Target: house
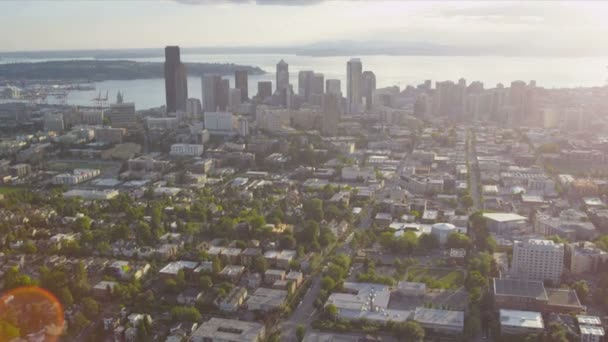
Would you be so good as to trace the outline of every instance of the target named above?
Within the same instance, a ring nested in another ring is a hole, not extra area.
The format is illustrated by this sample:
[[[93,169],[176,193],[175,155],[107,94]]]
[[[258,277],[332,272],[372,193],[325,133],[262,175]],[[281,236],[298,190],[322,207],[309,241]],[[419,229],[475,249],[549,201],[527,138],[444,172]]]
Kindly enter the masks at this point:
[[[188,305],[193,306],[198,301],[202,298],[203,294],[202,292],[194,288],[188,288],[180,293],[177,297],[177,302],[182,305]]]
[[[196,268],[200,263],[193,261],[174,261],[176,262],[171,262],[164,267],[158,272],[161,277],[168,278],[176,277],[179,272],[183,271],[186,277],[190,278]]]
[[[244,302],[247,297],[248,293],[246,289],[242,287],[234,287],[230,292],[225,298],[221,300],[218,306],[221,311],[226,312],[234,312],[238,310]]]
[[[260,287],[248,298],[247,303],[247,307],[249,310],[264,311],[269,311],[281,308],[283,305],[286,298],[287,298],[288,292],[284,290],[271,289],[267,288],[262,288]]]
[[[247,288],[251,289],[255,289],[261,286],[262,282],[262,275],[259,273],[250,273],[245,276],[244,283]]]
[[[284,270],[270,269],[264,273],[264,283],[271,285],[275,283],[277,281],[285,279],[286,272]]]
[[[272,267],[276,267],[284,269],[289,269],[291,261],[294,260],[298,253],[294,250],[284,250],[282,251],[270,250],[264,253],[264,257],[268,263]]]
[[[226,265],[222,270],[219,275],[228,280],[234,283],[237,283],[244,272],[245,269],[244,266],[236,265]]]
[[[296,287],[295,283],[287,280],[278,280],[272,284],[272,289],[285,290],[290,294],[294,293],[296,288]]]
[[[109,281],[101,281],[95,285],[92,289],[93,295],[99,298],[106,298],[112,295],[113,293],[114,287],[119,284],[117,282]]]
[[[294,282],[296,287],[299,287],[301,284],[303,280],[303,276],[302,272],[296,271],[291,271],[286,275],[285,280],[292,281]]]
[[[250,248],[246,248],[241,254],[241,261],[242,265],[247,266],[252,266],[255,259],[257,257],[262,255],[262,251],[261,248],[257,248],[251,247]]]

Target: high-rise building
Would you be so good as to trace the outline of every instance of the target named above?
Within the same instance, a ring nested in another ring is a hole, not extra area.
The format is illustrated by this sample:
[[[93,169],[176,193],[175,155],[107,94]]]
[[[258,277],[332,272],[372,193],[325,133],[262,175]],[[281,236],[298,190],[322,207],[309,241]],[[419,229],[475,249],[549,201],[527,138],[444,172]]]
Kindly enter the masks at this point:
[[[173,113],[177,111],[186,111],[187,89],[187,75],[185,66],[180,59],[180,51],[178,46],[167,46],[165,49],[165,63],[164,67],[165,77],[166,99],[166,107],[167,113]]]
[[[199,99],[195,98],[189,98],[187,101],[186,111],[190,117],[194,118],[198,120],[200,118],[202,111],[201,101]]]
[[[462,119],[465,111],[466,101],[466,81],[462,78],[457,85],[453,81],[436,82],[436,89],[434,96],[436,114],[440,116],[445,116],[451,119],[458,120]]]
[[[321,134],[329,136],[334,136],[337,134],[338,126],[340,120],[341,114],[341,98],[339,95],[332,93],[327,93],[323,95],[322,111],[323,113],[322,121]]]
[[[229,100],[230,84],[228,79],[221,79],[221,77],[218,83],[217,82],[216,95],[216,103],[220,111],[224,111],[228,108]]]
[[[205,112],[212,112],[216,111],[218,106],[217,101],[217,91],[219,87],[219,83],[221,79],[219,75],[207,74],[202,76],[202,90],[203,108]]]
[[[229,90],[228,107],[229,111],[234,112],[236,112],[241,104],[242,94],[241,89],[236,88],[232,88]]]
[[[362,64],[359,58],[354,58],[347,62],[347,105],[348,113],[351,114],[359,113],[361,108],[361,86]]]
[[[303,70],[298,73],[298,94],[305,100],[303,101],[308,101],[311,93],[311,87],[312,79],[314,75],[314,71],[310,70]]]
[[[272,82],[270,81],[259,81],[258,84],[258,92],[257,96],[262,100],[263,100],[271,96],[272,96]]]
[[[320,95],[324,94],[324,75],[321,73],[314,73],[311,79],[311,86],[310,95],[316,94]]]
[[[564,252],[564,245],[561,243],[556,243],[550,240],[530,239],[528,241],[520,242],[515,242],[513,249],[513,253],[511,275],[520,279],[541,281],[550,280],[559,285],[560,278],[563,270]]]
[[[326,92],[338,95],[341,97],[342,96],[341,87],[341,83],[339,79],[327,79],[326,82]]]
[[[289,85],[289,66],[282,58],[276,66],[276,88],[277,92],[280,92],[286,89]]]
[[[109,109],[105,112],[105,116],[109,119],[112,127],[127,128],[132,128],[137,126],[135,107],[135,103],[119,103],[115,104],[111,104]]]
[[[371,71],[366,71],[362,73],[361,82],[361,94],[363,98],[364,102],[364,108],[367,110],[371,110],[373,103],[373,99],[376,88],[376,78],[375,74]]]
[[[235,73],[235,88],[240,89],[241,91],[241,102],[245,102],[249,99],[248,94],[248,75],[246,70],[236,70]]]

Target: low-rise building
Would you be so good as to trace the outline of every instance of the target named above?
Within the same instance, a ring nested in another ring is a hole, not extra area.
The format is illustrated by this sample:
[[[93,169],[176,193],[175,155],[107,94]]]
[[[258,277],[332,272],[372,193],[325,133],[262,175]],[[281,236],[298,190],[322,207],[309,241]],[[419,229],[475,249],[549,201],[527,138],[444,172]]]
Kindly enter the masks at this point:
[[[264,340],[265,336],[265,329],[264,325],[259,323],[212,317],[211,319],[201,324],[197,330],[191,335],[190,340],[192,342],[225,342],[229,341],[234,342],[260,342]]]
[[[285,279],[286,272],[284,270],[270,269],[264,273],[264,282],[269,285],[273,284],[277,281]]]
[[[436,333],[453,334],[459,334],[463,332],[464,328],[464,312],[460,311],[455,311],[417,307],[415,310],[413,319],[421,325],[426,330]]]
[[[500,320],[501,334],[505,335],[518,335],[540,333],[544,332],[544,322],[540,312],[512,310],[501,309],[499,312]]]
[[[598,266],[603,262],[608,261],[608,253],[595,246],[593,243],[585,241],[586,242],[575,243],[566,245],[566,255],[569,256],[569,269],[572,274],[575,275],[586,273],[595,272],[598,270]]]
[[[249,297],[246,303],[249,310],[262,311],[270,311],[281,308],[283,306],[284,302],[287,297],[288,293],[286,290],[280,290],[260,287]]]
[[[183,156],[196,157],[201,156],[204,152],[204,145],[200,144],[172,144],[171,147],[170,155],[175,156]]]
[[[234,287],[226,297],[222,299],[218,306],[221,311],[228,312],[234,312],[238,310],[244,302],[247,297],[247,290],[242,287]]]

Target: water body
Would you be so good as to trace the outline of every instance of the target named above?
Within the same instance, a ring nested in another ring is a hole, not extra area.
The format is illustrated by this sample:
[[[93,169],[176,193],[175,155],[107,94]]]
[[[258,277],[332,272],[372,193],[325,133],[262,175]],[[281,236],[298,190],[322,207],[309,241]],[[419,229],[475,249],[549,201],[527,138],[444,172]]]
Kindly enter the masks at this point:
[[[416,85],[427,79],[434,81],[456,80],[462,77],[469,82],[477,80],[482,81],[487,88],[493,87],[498,83],[503,83],[507,86],[514,80],[536,80],[538,86],[549,88],[605,86],[608,76],[608,58],[501,57],[497,56],[375,56],[356,56],[362,59],[363,70],[372,70],[376,75],[378,87]],[[257,81],[275,81],[275,64],[282,58],[289,64],[291,82],[297,93],[297,73],[301,70],[311,70],[325,74],[325,79],[333,78],[342,80],[342,91],[346,94],[346,63],[349,57],[318,57],[270,54],[183,54],[182,62],[230,63],[258,66],[269,73],[262,75],[249,76],[249,96],[257,94]],[[101,91],[103,95],[108,90],[110,99],[114,100],[118,90],[123,93],[126,101],[136,102],[137,110],[161,106],[165,103],[164,79],[143,79],[139,80],[104,81],[95,83],[96,90],[72,92],[68,95],[67,103],[77,105],[93,105],[92,99]],[[188,97],[202,98],[200,77],[188,77]],[[153,61],[162,62],[164,58],[135,58],[136,61]],[[12,59],[0,61],[2,63],[41,60]],[[234,76],[226,76],[234,88]],[[55,101],[49,98],[50,103]]]

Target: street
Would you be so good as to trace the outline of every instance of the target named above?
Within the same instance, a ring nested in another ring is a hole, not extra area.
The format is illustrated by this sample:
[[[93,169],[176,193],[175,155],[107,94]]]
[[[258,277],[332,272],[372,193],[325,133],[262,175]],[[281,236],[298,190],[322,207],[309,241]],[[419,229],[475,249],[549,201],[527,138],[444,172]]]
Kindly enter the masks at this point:
[[[476,151],[473,140],[471,131],[469,130],[467,133],[469,141],[468,147],[466,155],[470,173],[469,178],[469,183],[471,195],[473,197],[474,207],[475,210],[482,209],[483,207],[480,197],[479,180],[478,178],[479,174],[478,172],[479,168],[478,164]]]

